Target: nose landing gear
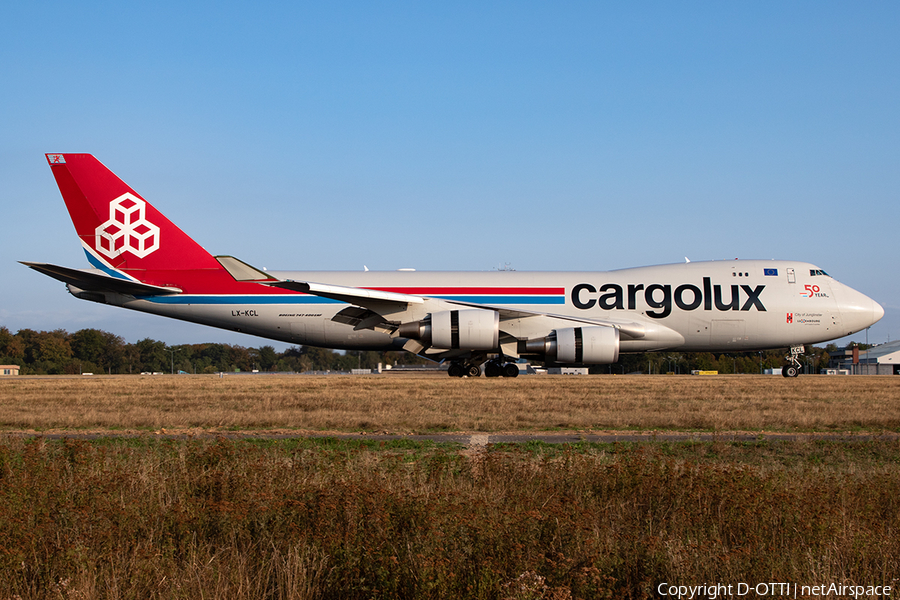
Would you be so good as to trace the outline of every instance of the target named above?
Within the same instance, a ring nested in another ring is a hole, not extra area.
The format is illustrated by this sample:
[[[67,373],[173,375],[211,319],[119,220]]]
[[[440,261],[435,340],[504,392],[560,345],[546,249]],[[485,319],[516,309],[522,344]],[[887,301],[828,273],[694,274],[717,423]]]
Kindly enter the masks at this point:
[[[790,354],[785,356],[785,359],[789,361],[790,364],[785,365],[782,369],[782,375],[786,378],[793,378],[798,377],[802,366],[798,356],[805,354],[805,347],[801,345],[802,346],[791,346],[790,350]]]

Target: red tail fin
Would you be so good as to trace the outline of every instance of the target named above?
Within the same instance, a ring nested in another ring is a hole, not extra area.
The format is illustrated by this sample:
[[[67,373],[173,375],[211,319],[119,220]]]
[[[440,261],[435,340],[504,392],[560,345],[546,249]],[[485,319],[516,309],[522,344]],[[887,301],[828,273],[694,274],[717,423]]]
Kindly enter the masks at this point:
[[[121,270],[160,271],[210,269],[220,270],[221,266],[212,256],[94,157],[88,154],[47,154],[47,158],[80,239],[90,261],[97,266]]]

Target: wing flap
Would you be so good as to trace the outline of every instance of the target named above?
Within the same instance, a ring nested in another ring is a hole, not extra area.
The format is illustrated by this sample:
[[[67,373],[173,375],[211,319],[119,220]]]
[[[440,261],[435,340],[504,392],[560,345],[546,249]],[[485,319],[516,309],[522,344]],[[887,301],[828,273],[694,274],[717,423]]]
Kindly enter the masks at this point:
[[[397,329],[398,325],[394,323],[387,321],[385,317],[369,309],[355,306],[349,306],[336,314],[331,320],[335,322],[341,323],[353,326],[355,331],[367,329],[392,333]]]

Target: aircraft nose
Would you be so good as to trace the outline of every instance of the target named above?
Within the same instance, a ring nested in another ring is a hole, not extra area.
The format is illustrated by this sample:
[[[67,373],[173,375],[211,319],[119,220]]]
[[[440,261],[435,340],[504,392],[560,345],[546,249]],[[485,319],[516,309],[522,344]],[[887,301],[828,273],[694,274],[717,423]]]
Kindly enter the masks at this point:
[[[837,296],[838,304],[845,328],[851,333],[870,327],[884,316],[884,310],[882,306],[867,296],[846,286],[842,286],[839,295]]]
[[[879,321],[884,315],[884,310],[882,306],[878,303],[872,300],[873,308],[873,323]]]

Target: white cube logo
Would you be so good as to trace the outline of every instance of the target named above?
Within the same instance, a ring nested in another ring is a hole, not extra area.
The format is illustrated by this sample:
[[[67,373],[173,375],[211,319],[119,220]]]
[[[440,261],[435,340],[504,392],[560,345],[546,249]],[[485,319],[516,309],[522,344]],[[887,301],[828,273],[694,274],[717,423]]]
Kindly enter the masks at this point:
[[[95,232],[95,246],[97,251],[110,258],[114,258],[126,251],[130,252],[140,259],[159,249],[159,227],[146,220],[145,215],[146,203],[129,192],[111,201],[109,211],[109,219],[98,227]]]

